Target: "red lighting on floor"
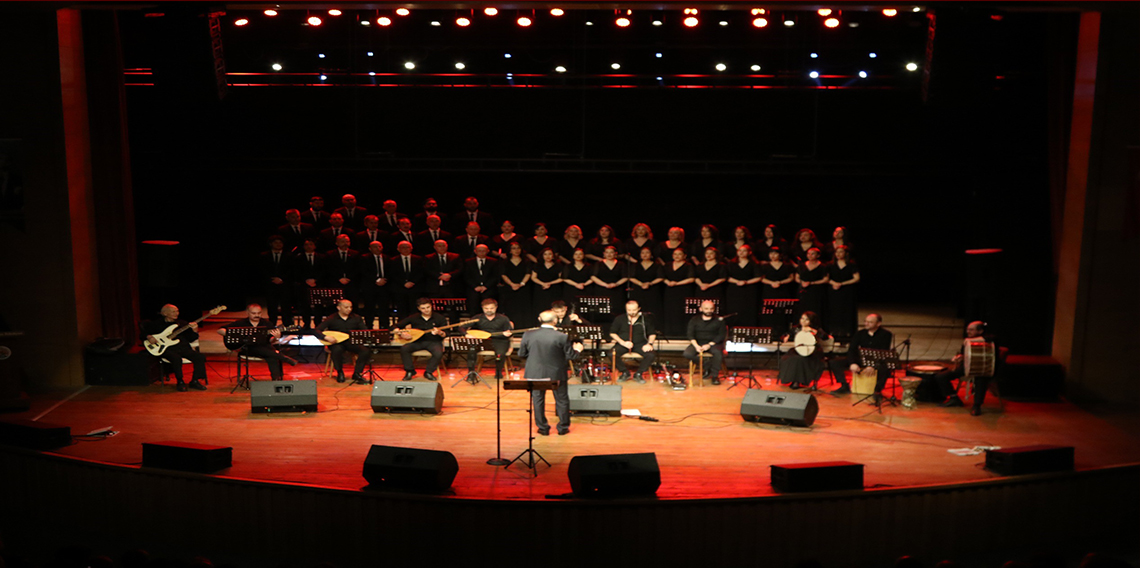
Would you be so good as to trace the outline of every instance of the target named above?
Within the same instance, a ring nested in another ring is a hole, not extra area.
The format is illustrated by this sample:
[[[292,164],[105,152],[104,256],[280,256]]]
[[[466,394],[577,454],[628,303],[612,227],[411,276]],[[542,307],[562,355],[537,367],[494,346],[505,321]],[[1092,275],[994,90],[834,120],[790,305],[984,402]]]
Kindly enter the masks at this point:
[[[818,15],[822,17],[830,16],[832,14],[832,10],[827,8],[822,8],[818,10],[817,11]]]
[[[267,10],[266,10],[262,13],[266,16],[272,17],[278,15],[278,11],[271,9]]]
[[[887,9],[883,9],[882,12],[885,16],[889,17],[893,17],[897,15],[897,9],[893,9],[889,8]]]
[[[406,16],[410,14],[410,10],[406,8],[398,8],[395,13],[400,16]]]
[[[838,27],[840,23],[838,19],[834,18],[829,18],[825,20],[824,25],[829,28],[834,28]]]
[[[517,18],[517,24],[522,27],[528,27],[532,24],[532,20],[526,16]]]
[[[768,19],[760,17],[756,18],[752,21],[752,26],[759,28],[765,28],[768,24]]]
[[[484,9],[484,14],[488,16],[494,16],[498,14],[498,12],[497,8],[492,7],[488,7]]]
[[[623,17],[616,19],[615,24],[620,27],[628,27],[631,23],[629,19],[624,17]]]
[[[381,17],[377,19],[377,24],[381,26],[389,26],[392,22],[391,18],[385,17]]]
[[[549,11],[551,15],[557,17],[564,15],[564,10],[560,8],[553,8]]]
[[[690,16],[684,19],[683,24],[687,27],[693,27],[698,26],[699,22],[698,18]]]
[[[338,16],[342,15],[342,11],[338,9],[331,9],[327,11],[330,16]]]
[[[461,27],[465,27],[469,26],[471,22],[468,18],[464,17],[461,17],[456,19],[456,24]]]
[[[234,21],[234,25],[237,26],[244,26],[248,24],[249,20],[245,18],[241,18]]]
[[[307,19],[308,24],[311,26],[319,26],[323,23],[320,17],[312,16]]]

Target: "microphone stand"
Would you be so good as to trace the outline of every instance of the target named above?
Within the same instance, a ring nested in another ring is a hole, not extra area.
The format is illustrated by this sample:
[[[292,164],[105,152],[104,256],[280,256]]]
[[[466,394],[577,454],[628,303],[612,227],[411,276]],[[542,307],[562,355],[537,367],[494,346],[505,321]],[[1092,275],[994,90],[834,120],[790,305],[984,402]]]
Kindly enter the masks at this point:
[[[496,381],[496,442],[497,450],[496,457],[486,461],[487,465],[500,466],[505,466],[512,462],[502,457],[501,450],[501,416],[500,387],[502,379]],[[499,359],[500,355],[495,358]]]

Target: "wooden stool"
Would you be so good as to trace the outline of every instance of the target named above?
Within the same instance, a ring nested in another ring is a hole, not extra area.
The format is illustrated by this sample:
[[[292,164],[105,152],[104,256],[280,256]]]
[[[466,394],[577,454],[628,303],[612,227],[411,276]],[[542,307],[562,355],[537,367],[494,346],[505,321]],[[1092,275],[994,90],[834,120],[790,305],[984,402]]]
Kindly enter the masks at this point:
[[[616,380],[618,370],[617,365],[617,358],[616,351],[611,350],[611,381]],[[631,360],[640,360],[644,357],[640,354],[632,351],[624,354],[621,357],[623,365],[627,365],[627,362]],[[626,367],[622,370],[626,369],[629,367]]]
[[[330,378],[335,377],[335,369],[333,365],[332,357],[328,345],[324,349],[326,356],[326,363],[321,377]],[[350,351],[345,351],[345,353],[351,356],[349,363],[353,368],[355,365],[356,354]]]
[[[701,353],[696,364],[697,368],[697,375],[694,375],[694,362],[690,360],[689,363],[689,372],[690,384],[696,386],[704,387],[703,378],[703,373],[704,359],[713,357],[711,353],[706,351]]]

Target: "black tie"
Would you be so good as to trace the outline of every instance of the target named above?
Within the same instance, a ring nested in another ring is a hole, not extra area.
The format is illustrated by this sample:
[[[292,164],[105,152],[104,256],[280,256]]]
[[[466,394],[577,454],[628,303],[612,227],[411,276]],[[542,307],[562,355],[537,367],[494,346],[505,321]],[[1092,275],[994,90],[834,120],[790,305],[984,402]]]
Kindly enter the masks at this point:
[[[300,235],[300,230],[299,226],[294,226],[295,234]]]
[[[476,244],[476,239],[473,237],[469,239],[471,248],[474,249],[474,248]]]
[[[440,255],[440,260],[441,272],[445,271],[445,257],[442,255]]]
[[[432,240],[433,242],[437,240],[438,240],[438,236],[437,232],[433,230],[431,234],[432,234]]]
[[[341,254],[342,259],[342,263],[346,263],[347,259],[347,253],[342,251]]]
[[[307,256],[311,267],[315,265],[314,262],[314,258],[312,253],[308,253]]]
[[[376,260],[377,272],[380,278],[383,278],[383,270],[381,264],[380,257],[376,255],[375,260]]]
[[[274,262],[275,264],[279,264],[280,259],[279,256],[280,253],[278,252],[274,252]]]
[[[406,256],[403,259],[404,265],[404,269],[406,274],[410,274],[410,258]]]

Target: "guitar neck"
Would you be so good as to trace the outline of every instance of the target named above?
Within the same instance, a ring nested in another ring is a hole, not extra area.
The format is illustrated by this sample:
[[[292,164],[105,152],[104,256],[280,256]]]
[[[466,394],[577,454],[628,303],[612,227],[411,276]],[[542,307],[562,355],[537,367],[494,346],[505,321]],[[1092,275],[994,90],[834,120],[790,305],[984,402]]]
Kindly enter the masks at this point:
[[[210,315],[208,313],[194,321],[182,326],[175,329],[169,336],[169,338],[173,338],[188,329],[189,329],[192,324],[196,324],[200,322]]]

